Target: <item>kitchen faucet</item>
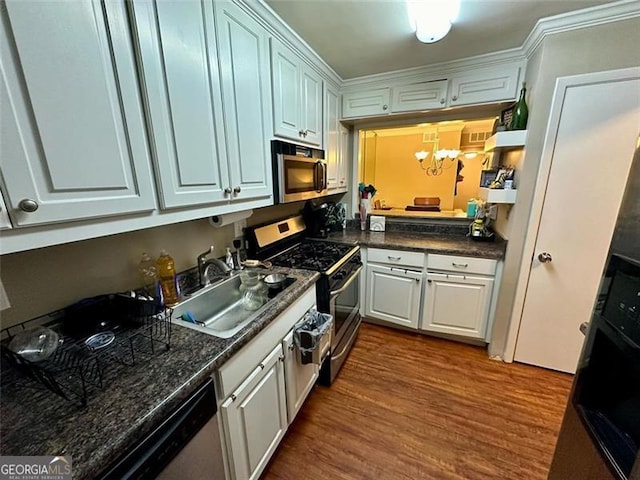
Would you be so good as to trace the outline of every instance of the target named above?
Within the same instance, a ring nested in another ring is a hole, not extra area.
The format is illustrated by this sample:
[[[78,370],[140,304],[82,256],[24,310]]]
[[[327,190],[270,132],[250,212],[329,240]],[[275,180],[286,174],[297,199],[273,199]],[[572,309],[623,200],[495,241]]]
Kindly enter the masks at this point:
[[[197,258],[197,264],[200,286],[205,287],[211,284],[210,275],[210,269],[214,269],[215,274],[225,276],[231,272],[231,268],[218,258],[212,258],[208,259],[207,256],[213,254],[214,250],[213,244],[209,249],[201,254]]]

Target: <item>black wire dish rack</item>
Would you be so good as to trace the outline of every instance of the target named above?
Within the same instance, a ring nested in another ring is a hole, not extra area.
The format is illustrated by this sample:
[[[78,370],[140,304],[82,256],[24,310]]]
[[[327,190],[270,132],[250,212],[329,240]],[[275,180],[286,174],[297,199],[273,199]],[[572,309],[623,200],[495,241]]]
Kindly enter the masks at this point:
[[[102,389],[105,384],[105,372],[115,364],[133,366],[169,349],[171,342],[172,309],[163,307],[156,302],[134,295],[116,294],[104,295],[87,299],[64,309],[0,330],[0,346],[2,362],[2,377],[3,389],[9,385],[27,389],[34,380],[56,394],[81,406],[86,406],[88,397],[94,389]],[[20,332],[30,330],[41,326],[49,328],[58,334],[59,342],[54,352],[46,359],[34,363],[8,348],[12,339]],[[108,340],[103,346],[94,342],[100,338]]]

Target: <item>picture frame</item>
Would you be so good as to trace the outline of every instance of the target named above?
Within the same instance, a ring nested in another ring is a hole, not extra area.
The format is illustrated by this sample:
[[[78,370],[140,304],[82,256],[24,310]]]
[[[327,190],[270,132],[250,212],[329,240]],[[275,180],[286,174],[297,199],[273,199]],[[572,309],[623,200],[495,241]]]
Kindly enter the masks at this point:
[[[504,126],[505,130],[511,130],[511,124],[513,116],[516,106],[516,104],[513,104],[500,112],[500,124]]]

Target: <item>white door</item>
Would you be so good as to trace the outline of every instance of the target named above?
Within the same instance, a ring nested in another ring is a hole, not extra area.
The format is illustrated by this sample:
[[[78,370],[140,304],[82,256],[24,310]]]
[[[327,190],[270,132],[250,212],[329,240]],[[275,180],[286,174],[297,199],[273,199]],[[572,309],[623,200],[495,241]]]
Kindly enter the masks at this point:
[[[418,324],[422,273],[409,270],[369,264],[367,270],[365,309],[366,316],[417,329]]]
[[[0,114],[2,171],[6,189],[6,200],[15,226],[31,225],[154,210],[156,203],[152,180],[151,166],[134,56],[125,3],[121,1],[39,2],[11,0],[3,3],[0,13]]]
[[[579,331],[579,325],[590,320],[602,273],[640,129],[640,69],[629,69],[622,71],[583,75],[558,79],[542,161],[549,157],[550,167],[515,352],[515,360],[566,372],[575,372],[584,337]]]
[[[422,330],[458,335],[480,339],[485,337],[491,297],[494,279],[489,277],[449,274],[431,273],[427,274],[426,294],[424,298]]]
[[[345,190],[347,187],[347,181],[348,171],[351,164],[350,159],[351,155],[350,140],[350,132],[348,128],[340,124],[339,126],[340,134],[340,146],[338,160],[338,187]]]
[[[151,137],[154,143],[154,158],[160,186],[160,199],[164,208],[211,203],[226,200],[224,190],[229,184],[226,153],[224,146],[222,107],[213,14],[211,3],[189,2],[133,2],[131,6],[135,19],[136,31],[143,71]],[[187,57],[194,61],[186,62]]]
[[[223,1],[215,1],[214,6],[216,13],[216,27],[218,38],[220,69],[226,132],[226,142],[229,161],[231,199],[237,202],[263,197],[272,196],[272,166],[269,140],[273,131],[271,114],[272,104],[270,89],[270,76],[268,34],[262,26],[234,3]]]
[[[319,366],[314,364],[302,364],[293,341],[293,330],[283,339],[283,346],[285,358],[285,373],[288,422],[291,424],[312,388],[315,384],[319,374]]]
[[[282,344],[277,346],[222,405],[220,409],[230,450],[230,466],[234,480],[244,480],[258,478],[284,435],[288,424],[287,419]]]

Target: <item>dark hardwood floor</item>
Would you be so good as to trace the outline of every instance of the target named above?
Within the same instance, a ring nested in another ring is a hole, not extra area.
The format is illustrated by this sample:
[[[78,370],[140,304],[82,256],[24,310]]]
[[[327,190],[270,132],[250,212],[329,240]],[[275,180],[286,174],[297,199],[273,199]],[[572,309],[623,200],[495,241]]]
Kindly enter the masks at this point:
[[[336,381],[330,388],[315,386],[263,475],[264,480],[341,479],[546,479],[573,376],[519,364],[508,364],[488,359],[485,349],[367,324],[363,324],[357,343]]]

